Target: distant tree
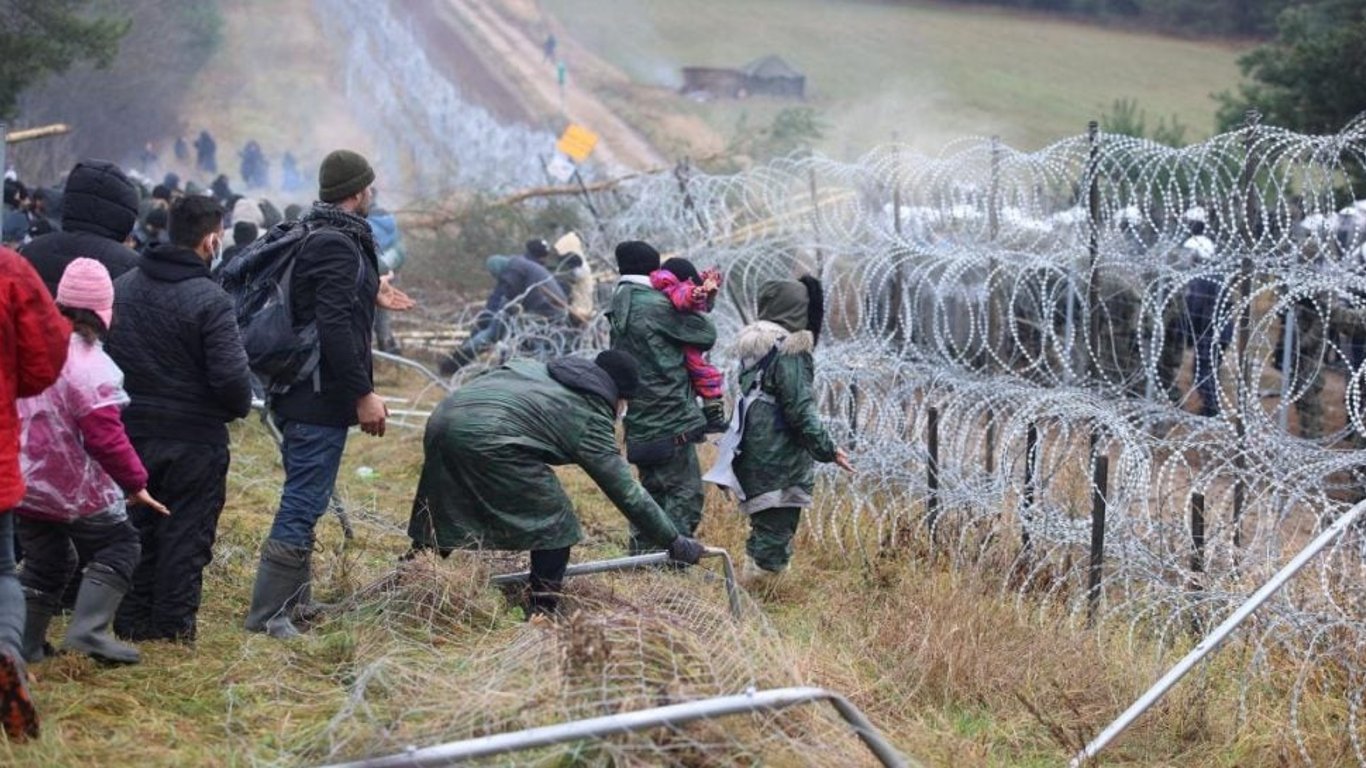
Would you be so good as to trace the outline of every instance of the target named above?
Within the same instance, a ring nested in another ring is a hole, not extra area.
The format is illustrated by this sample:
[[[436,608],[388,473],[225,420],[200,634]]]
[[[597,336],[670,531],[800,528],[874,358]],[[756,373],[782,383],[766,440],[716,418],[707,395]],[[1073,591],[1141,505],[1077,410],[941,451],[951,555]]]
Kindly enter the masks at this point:
[[[1236,96],[1226,92],[1220,95],[1219,123],[1226,130],[1239,126],[1247,109],[1256,108],[1268,123],[1308,133],[1332,133],[1341,130],[1353,117],[1366,110],[1366,4],[1362,0],[1316,0],[1287,8],[1278,16],[1276,39],[1240,58],[1241,71],[1253,81],[1240,86]]]
[[[77,61],[90,60],[98,67],[108,66],[118,51],[119,42],[130,28],[130,20],[82,14],[91,0],[0,0],[0,71],[0,118],[9,119],[15,117],[19,94],[51,73],[63,73]]]
[[[1110,112],[1104,113],[1099,120],[1101,130],[1107,133],[1124,135],[1151,140],[1168,146],[1177,147],[1187,144],[1186,137],[1187,128],[1174,114],[1169,121],[1162,117],[1150,133],[1147,127],[1147,116],[1134,99],[1120,99],[1115,101]]]

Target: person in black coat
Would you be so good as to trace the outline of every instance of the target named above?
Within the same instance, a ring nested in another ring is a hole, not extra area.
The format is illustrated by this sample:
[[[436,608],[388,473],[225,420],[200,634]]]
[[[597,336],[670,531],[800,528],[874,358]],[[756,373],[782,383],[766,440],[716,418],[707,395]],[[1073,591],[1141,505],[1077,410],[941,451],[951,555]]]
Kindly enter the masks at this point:
[[[139,256],[125,245],[138,219],[139,197],[137,190],[117,165],[103,160],[85,160],[76,164],[69,176],[63,197],[61,231],[41,236],[24,246],[20,251],[34,266],[54,298],[61,277],[69,263],[79,257],[93,258],[103,264],[114,279],[138,264]]]
[[[271,532],[263,544],[252,600],[245,622],[246,630],[285,638],[299,633],[292,620],[307,612],[315,524],[329,506],[350,426],[359,424],[364,433],[382,437],[388,410],[373,386],[371,333],[376,305],[399,311],[412,307],[410,299],[380,281],[375,241],[366,218],[374,202],[374,171],[364,156],[340,149],[326,156],[319,171],[319,201],[301,220],[310,233],[296,256],[290,290],[295,327],[312,323],[317,329],[320,359],[317,369],[271,400],[270,408],[281,431],[285,482]]]
[[[193,641],[204,568],[211,560],[217,522],[225,501],[230,456],[227,423],[247,415],[251,407],[250,375],[231,300],[210,276],[209,264],[223,250],[223,207],[211,198],[196,196],[179,199],[169,211],[170,243],[150,245],[140,266],[115,280],[115,307],[119,319],[112,328],[105,348],[123,372],[131,403],[122,415],[128,433],[149,474],[148,488],[174,512],[168,518],[141,508],[130,508],[130,518],[141,534],[142,555],[133,577],[133,588],[120,607],[115,626],[119,635],[132,640],[160,639]]]

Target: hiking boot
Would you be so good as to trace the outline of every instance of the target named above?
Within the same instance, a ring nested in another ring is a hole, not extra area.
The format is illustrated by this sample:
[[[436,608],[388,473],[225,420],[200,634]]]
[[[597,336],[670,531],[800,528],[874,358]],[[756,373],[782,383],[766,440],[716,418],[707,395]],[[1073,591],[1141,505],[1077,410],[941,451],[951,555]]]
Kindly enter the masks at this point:
[[[729,422],[725,414],[724,400],[718,398],[703,400],[702,410],[706,420],[703,432],[708,434],[723,433],[729,431]]]
[[[27,674],[25,665],[18,652],[12,648],[0,649],[0,723],[10,741],[19,742],[39,736],[39,719],[27,686]]]
[[[101,661],[126,664],[140,663],[140,653],[136,648],[118,641],[111,632],[111,625],[118,607],[130,587],[129,582],[105,564],[95,562],[87,566],[78,593],[73,615],[62,646],[63,650],[70,650],[85,653]]]
[[[287,639],[301,634],[290,617],[307,588],[310,576],[311,549],[293,546],[268,538],[263,545],[251,603],[244,626],[250,632],[264,632],[277,639]]]
[[[26,614],[21,652],[23,660],[29,663],[41,662],[52,653],[52,648],[46,641],[47,631],[53,617],[59,609],[59,600],[50,594],[24,588]]]

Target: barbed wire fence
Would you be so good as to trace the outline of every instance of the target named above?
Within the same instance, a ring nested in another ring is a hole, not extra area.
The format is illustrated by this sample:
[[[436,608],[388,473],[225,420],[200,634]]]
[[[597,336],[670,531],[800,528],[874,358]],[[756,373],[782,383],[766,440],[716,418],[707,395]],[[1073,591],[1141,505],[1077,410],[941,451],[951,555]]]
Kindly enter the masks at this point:
[[[1261,124],[1252,116],[1244,128],[1182,149],[1092,130],[1033,153],[1014,150],[993,139],[964,139],[932,157],[888,145],[851,164],[815,156],[783,159],[735,176],[710,176],[687,169],[633,179],[595,197],[589,246],[606,253],[619,240],[642,238],[728,274],[727,298],[716,315],[724,361],[726,340],[754,315],[755,293],[764,279],[816,272],[828,286],[828,330],[817,353],[818,384],[826,418],[863,471],[850,480],[827,468],[808,523],[821,542],[865,558],[870,541],[933,553],[962,568],[1001,569],[1001,590],[1069,612],[1078,621],[1122,622],[1170,648],[1226,615],[1314,535],[1366,494],[1362,386],[1366,356],[1366,230],[1364,121],[1331,136],[1306,136]],[[1351,711],[1344,727],[1356,759],[1366,765],[1358,719],[1366,683],[1360,650],[1366,639],[1366,537],[1354,528],[1265,609],[1243,640],[1252,647],[1243,695],[1272,656],[1301,667],[1288,718],[1307,761],[1298,703],[1330,667]]]
[[[1243,129],[1179,149],[1095,130],[1034,152],[1016,151],[993,139],[964,139],[929,157],[900,146],[881,147],[853,164],[815,156],[785,158],[737,175],[713,176],[689,168],[632,178],[583,200],[588,250],[606,254],[617,241],[643,238],[727,275],[714,362],[729,364],[726,342],[754,317],[756,292],[763,280],[816,272],[827,285],[827,330],[817,351],[817,385],[826,420],[862,471],[851,479],[825,467],[807,524],[817,540],[857,561],[891,549],[1001,576],[998,588],[1025,609],[1061,610],[1079,624],[1118,627],[1167,649],[1182,647],[1229,613],[1304,545],[1366,494],[1362,384],[1366,363],[1366,207],[1363,120],[1330,137],[1295,134],[1250,120]],[[1366,536],[1353,527],[1260,611],[1240,637],[1246,648],[1239,713],[1267,669],[1287,663],[1297,670],[1286,717],[1305,762],[1324,728],[1339,729],[1353,757],[1366,766],[1360,719],[1366,684],[1361,648],[1366,641]],[[583,353],[601,347],[607,331],[600,316],[585,334],[566,334],[533,322],[511,326],[491,358],[461,370],[453,385],[511,354]],[[330,727],[371,737],[328,744],[327,756],[373,752],[373,730],[350,720],[359,708]],[[1340,697],[1348,710],[1341,720],[1302,718],[1299,705],[1310,695]],[[519,680],[541,655],[517,644],[499,662]],[[706,754],[749,754],[743,738],[708,743]],[[657,633],[613,620],[649,654]],[[427,736],[497,732],[493,725],[455,727],[452,720]],[[680,601],[691,583],[649,583]],[[743,674],[713,692],[735,694]],[[535,722],[556,722],[555,709]]]

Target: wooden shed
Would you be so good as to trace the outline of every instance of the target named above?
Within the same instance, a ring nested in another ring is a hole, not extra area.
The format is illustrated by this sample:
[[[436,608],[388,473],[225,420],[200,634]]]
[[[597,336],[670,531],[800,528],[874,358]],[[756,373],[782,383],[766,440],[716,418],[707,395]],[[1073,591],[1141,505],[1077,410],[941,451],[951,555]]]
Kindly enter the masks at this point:
[[[684,84],[680,90],[684,94],[699,94],[717,98],[745,98],[751,95],[760,95],[784,98],[804,99],[805,76],[777,55],[768,55],[753,61],[738,69],[707,67],[684,67],[682,71]]]

